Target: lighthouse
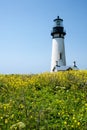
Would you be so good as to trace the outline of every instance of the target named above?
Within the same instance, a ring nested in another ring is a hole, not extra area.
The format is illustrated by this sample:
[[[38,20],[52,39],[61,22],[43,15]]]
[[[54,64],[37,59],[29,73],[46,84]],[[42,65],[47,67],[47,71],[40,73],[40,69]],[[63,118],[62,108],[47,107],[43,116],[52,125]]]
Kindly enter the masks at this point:
[[[66,66],[66,62],[65,51],[64,38],[66,34],[66,33],[63,26],[63,18],[62,20],[59,16],[55,19],[54,20],[54,25],[51,33],[52,39],[52,50],[51,65],[51,72],[59,71],[58,70],[58,68]]]

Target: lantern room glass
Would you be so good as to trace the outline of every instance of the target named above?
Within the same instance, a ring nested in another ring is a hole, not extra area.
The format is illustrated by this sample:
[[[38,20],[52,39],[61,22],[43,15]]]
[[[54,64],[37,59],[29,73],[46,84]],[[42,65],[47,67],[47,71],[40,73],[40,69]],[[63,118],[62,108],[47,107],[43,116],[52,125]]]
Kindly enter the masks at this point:
[[[54,22],[54,27],[63,27],[63,21],[60,19],[56,19]]]

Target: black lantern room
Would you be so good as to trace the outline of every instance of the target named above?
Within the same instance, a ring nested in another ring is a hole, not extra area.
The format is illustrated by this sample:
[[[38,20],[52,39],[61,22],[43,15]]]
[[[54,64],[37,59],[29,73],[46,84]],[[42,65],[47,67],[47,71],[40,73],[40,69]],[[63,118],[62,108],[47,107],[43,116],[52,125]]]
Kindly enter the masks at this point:
[[[57,37],[64,38],[64,37],[66,34],[65,30],[64,32],[63,22],[63,18],[62,20],[59,16],[55,19],[54,20],[55,23],[51,33],[52,37],[55,38]]]

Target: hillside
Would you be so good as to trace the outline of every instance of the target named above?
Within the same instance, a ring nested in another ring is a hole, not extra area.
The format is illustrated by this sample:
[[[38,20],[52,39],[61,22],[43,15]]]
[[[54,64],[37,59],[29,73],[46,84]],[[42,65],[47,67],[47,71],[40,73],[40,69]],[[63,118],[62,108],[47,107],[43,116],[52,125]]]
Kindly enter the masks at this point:
[[[0,130],[87,130],[87,71],[69,71],[65,72],[51,73],[47,73],[32,75],[0,75]]]

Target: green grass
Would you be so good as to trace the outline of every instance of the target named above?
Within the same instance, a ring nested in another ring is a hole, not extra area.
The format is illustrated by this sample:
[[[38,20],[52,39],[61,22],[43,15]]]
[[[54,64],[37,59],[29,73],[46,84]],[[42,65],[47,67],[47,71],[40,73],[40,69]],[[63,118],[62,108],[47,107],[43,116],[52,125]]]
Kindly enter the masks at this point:
[[[68,72],[47,73],[32,75],[0,75],[0,130],[87,130],[87,71],[66,71]]]

